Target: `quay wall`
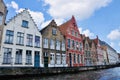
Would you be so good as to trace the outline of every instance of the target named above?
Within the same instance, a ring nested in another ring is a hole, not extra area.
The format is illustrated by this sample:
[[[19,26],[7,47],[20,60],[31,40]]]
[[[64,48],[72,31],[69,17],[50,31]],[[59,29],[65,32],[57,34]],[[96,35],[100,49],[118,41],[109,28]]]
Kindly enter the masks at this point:
[[[8,77],[6,78],[11,77],[26,76],[39,75],[40,76],[45,75],[43,76],[47,75],[51,75],[63,73],[66,73],[79,72],[93,70],[97,70],[111,68],[116,67],[120,67],[120,64],[116,64],[112,65],[102,65],[92,66],[88,66],[74,67],[58,67],[46,68],[42,68],[28,67],[0,67],[0,79],[2,77],[3,78]]]

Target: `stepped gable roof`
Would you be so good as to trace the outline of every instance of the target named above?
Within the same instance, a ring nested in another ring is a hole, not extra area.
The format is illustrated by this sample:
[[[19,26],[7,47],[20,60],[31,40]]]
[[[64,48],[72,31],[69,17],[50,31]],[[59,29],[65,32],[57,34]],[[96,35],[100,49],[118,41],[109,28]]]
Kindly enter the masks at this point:
[[[34,20],[29,12],[27,8],[26,7],[23,11],[17,14],[13,17],[10,19],[9,20],[8,22],[7,20],[7,24],[8,24],[14,19],[18,16],[24,13],[25,12],[29,15],[34,24],[38,30],[39,31],[38,27]]]
[[[65,35],[67,34],[67,29],[71,26],[76,26],[77,27],[76,21],[74,16],[72,16],[72,18],[66,22],[60,25],[59,28],[60,26],[60,30],[64,36]]]
[[[40,30],[41,33],[43,33],[45,29],[46,29],[51,26],[57,27],[57,25],[55,21],[56,20],[52,20],[47,26]]]
[[[85,46],[85,41],[87,40],[90,47],[91,44],[91,39],[90,41],[89,37],[84,37],[83,42],[83,46]]]
[[[97,47],[99,40],[98,39],[98,35],[97,38],[93,39],[94,42]]]

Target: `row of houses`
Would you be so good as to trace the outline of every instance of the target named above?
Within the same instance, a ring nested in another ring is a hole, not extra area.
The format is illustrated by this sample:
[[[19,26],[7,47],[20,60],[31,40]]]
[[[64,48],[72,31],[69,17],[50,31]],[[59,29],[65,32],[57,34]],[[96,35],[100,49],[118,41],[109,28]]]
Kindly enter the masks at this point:
[[[46,26],[43,29],[39,30],[27,9],[26,9],[20,13],[15,16],[6,23],[5,22],[7,13],[7,9],[3,1],[4,0],[0,0],[0,66],[3,67],[8,67],[12,66],[17,67],[68,67],[87,66],[102,65],[111,64],[115,64],[119,61],[118,57],[118,53],[110,46],[105,42],[100,40],[97,35],[96,39],[91,39],[83,34],[80,34],[74,15],[72,18],[66,22],[58,26],[54,20],[53,20]]]

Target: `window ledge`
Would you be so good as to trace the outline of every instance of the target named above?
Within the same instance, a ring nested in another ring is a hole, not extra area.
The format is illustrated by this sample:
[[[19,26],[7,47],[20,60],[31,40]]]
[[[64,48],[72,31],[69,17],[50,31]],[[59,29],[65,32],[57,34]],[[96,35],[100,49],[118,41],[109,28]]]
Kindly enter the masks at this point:
[[[24,46],[24,44],[15,44],[17,45]]]
[[[22,65],[22,63],[14,63],[17,65]]]
[[[42,47],[34,46],[34,48],[40,48]]]
[[[5,42],[4,41],[5,44],[9,44],[13,45],[13,43]]]
[[[12,64],[10,63],[3,63],[1,64],[7,65],[8,64]]]
[[[27,65],[32,65],[32,63],[24,63]]]
[[[27,27],[22,25],[20,25],[24,28],[29,28],[27,25]]]
[[[28,45],[25,46],[29,47],[33,47],[34,46]]]

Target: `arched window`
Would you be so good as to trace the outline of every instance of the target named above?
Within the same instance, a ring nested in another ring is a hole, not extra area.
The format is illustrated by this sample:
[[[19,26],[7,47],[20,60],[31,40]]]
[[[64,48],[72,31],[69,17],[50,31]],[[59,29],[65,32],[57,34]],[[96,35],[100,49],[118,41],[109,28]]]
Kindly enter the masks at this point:
[[[2,25],[3,15],[4,14],[0,12],[0,25]]]

